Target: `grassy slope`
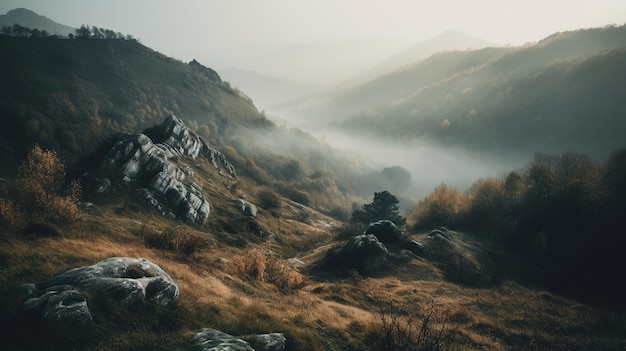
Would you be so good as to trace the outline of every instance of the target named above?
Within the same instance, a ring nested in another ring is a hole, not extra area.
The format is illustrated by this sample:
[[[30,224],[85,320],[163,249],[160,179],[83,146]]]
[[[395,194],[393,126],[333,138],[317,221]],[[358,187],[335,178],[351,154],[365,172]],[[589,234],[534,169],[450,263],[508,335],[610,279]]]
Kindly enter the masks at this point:
[[[371,335],[380,328],[379,309],[388,301],[424,316],[434,300],[437,313],[447,316],[446,328],[455,339],[455,349],[470,350],[550,349],[557,350],[616,349],[625,346],[624,316],[614,312],[602,311],[545,291],[505,280],[499,284],[482,288],[468,287],[446,281],[442,264],[392,255],[385,269],[388,273],[369,278],[328,276],[316,279],[317,273],[304,267],[309,276],[306,285],[291,293],[281,293],[274,285],[249,279],[237,273],[230,263],[233,257],[257,248],[274,251],[282,258],[297,257],[310,264],[324,255],[329,247],[341,245],[320,221],[330,219],[308,208],[304,208],[310,221],[300,221],[302,208],[286,200],[281,207],[268,211],[260,208],[256,222],[275,236],[269,241],[259,240],[246,224],[249,220],[232,207],[231,199],[241,195],[255,203],[254,184],[245,179],[238,180],[236,184],[227,182],[210,165],[203,163],[201,174],[204,179],[214,179],[202,185],[212,201],[213,211],[206,227],[189,226],[165,219],[145,210],[122,198],[96,202],[79,222],[60,230],[61,235],[56,237],[27,236],[12,232],[2,232],[0,283],[3,292],[15,284],[43,280],[67,269],[88,264],[113,256],[144,257],[156,263],[169,273],[179,286],[181,293],[178,303],[173,308],[130,312],[94,305],[100,315],[95,319],[99,326],[98,332],[86,347],[90,350],[173,349],[184,349],[186,336],[201,327],[212,327],[237,335],[270,332],[285,332],[295,350],[364,350],[372,345]],[[208,244],[191,256],[182,256],[174,252],[151,247],[145,243],[153,231],[179,225],[187,235],[200,235]],[[478,259],[484,248],[470,236],[458,233],[459,245],[469,257]],[[22,331],[11,329],[13,325],[2,325],[14,336],[2,339],[8,349]],[[425,236],[414,234],[415,239],[423,241]]]

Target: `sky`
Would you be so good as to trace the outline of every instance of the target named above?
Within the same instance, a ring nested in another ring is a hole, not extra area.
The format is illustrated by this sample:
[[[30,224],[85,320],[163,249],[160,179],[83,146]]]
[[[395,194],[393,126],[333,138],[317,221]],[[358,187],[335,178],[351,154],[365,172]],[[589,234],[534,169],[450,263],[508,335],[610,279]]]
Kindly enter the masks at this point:
[[[0,14],[19,7],[30,9],[57,22],[77,27],[84,23],[131,34],[153,49],[182,60],[189,60],[202,51],[216,55],[246,47],[250,50],[266,45],[366,41],[386,41],[416,43],[434,36],[445,30],[456,30],[500,44],[516,45],[539,40],[557,31],[626,23],[626,0],[575,1],[571,0],[427,0],[252,0],[119,0],[95,1],[79,0],[1,0]]]

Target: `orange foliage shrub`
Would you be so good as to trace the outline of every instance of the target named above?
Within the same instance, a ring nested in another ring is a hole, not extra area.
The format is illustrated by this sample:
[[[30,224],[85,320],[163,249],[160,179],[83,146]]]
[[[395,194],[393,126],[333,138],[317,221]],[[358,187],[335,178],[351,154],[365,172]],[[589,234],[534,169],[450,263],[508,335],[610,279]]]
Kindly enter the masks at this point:
[[[260,249],[252,249],[244,255],[236,255],[231,260],[231,264],[236,274],[242,275],[262,282],[268,282],[276,286],[281,292],[286,293],[292,292],[302,286],[306,280],[304,276],[290,267],[284,260],[280,260],[268,254],[263,253]]]
[[[30,223],[38,219],[62,223],[77,219],[81,213],[78,207],[81,194],[81,189],[79,181],[73,181],[68,187],[64,189],[65,167],[54,150],[43,150],[37,144],[18,167],[17,190],[17,202]]]

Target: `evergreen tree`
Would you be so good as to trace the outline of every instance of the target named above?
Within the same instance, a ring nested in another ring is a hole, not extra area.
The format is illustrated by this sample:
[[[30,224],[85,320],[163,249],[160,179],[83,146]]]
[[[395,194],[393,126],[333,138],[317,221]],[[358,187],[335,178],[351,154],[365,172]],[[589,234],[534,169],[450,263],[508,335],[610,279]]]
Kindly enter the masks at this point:
[[[366,225],[372,222],[380,220],[389,220],[398,226],[403,226],[406,222],[406,218],[399,214],[399,200],[392,194],[387,191],[374,192],[374,199],[371,203],[363,205],[363,209],[354,211],[352,215],[352,221]]]

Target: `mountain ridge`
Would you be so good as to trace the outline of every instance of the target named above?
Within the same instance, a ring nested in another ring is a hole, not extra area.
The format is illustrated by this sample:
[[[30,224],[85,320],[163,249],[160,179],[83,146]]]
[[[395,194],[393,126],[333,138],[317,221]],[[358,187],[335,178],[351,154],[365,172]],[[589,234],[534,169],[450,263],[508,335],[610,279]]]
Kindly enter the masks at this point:
[[[11,26],[16,23],[22,26],[34,29],[45,30],[51,35],[67,36],[74,33],[75,29],[73,27],[58,23],[45,16],[40,15],[30,10],[23,8],[19,8],[8,11],[6,15],[0,15],[0,27],[5,26]]]

